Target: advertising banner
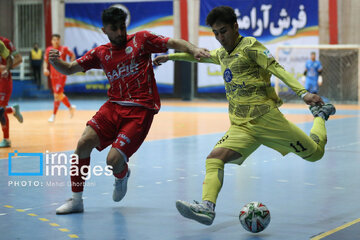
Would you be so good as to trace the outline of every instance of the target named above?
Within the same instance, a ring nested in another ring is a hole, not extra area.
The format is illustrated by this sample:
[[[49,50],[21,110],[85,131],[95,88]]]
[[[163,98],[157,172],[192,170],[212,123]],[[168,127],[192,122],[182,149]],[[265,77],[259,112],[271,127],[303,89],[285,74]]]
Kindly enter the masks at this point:
[[[210,27],[206,25],[206,18],[209,12],[215,7],[225,5],[234,8],[236,14],[239,27],[239,31],[242,36],[251,36],[256,38],[267,47],[274,56],[276,55],[276,47],[280,45],[297,45],[302,44],[311,45],[318,44],[319,40],[318,25],[318,1],[308,0],[294,0],[290,1],[284,0],[201,0],[200,15],[199,46],[207,48],[211,50],[221,47],[219,43],[215,38]],[[225,93],[225,91],[220,66],[212,64],[198,64],[198,92],[203,93]],[[280,62],[288,71],[292,72],[295,76],[299,76],[298,72],[303,72],[305,68],[305,62],[310,56],[310,51],[303,51],[295,58],[288,58],[290,53],[282,50]],[[282,88],[288,91],[288,88]]]

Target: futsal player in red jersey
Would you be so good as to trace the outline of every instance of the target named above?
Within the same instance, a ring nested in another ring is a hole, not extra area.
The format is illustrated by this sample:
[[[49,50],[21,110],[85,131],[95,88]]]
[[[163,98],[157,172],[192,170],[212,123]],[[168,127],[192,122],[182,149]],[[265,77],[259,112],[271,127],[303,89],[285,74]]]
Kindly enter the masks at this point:
[[[54,67],[50,65],[50,72],[48,68],[49,56],[49,51],[54,48],[60,52],[60,58],[65,62],[68,55],[70,57],[70,61],[74,61],[75,57],[74,52],[70,51],[68,47],[60,45],[60,34],[53,34],[51,41],[52,46],[47,47],[44,55],[43,70],[45,76],[50,76],[52,86],[52,90],[54,95],[54,106],[53,113],[48,120],[50,122],[54,122],[56,114],[61,103],[61,102],[69,109],[70,113],[70,117],[73,117],[75,106],[71,105],[67,97],[64,93],[64,88],[66,81],[66,75],[59,73]]]
[[[11,147],[11,142],[9,136],[9,121],[8,114],[13,113],[14,117],[21,123],[23,122],[23,118],[21,114],[19,109],[19,105],[15,105],[11,107],[8,107],[8,102],[11,96],[12,90],[12,76],[8,69],[9,67],[7,63],[7,59],[1,57],[0,60],[0,109],[1,107],[0,113],[1,125],[3,133],[3,139],[0,143],[0,148]],[[12,42],[8,39],[0,36],[0,41],[2,41],[10,53],[10,57],[12,58],[12,66],[9,68],[14,68],[21,64],[22,60],[22,56],[17,51],[15,47]]]
[[[206,49],[201,49],[183,40],[170,38],[154,34],[148,31],[142,31],[128,35],[125,23],[127,15],[124,11],[118,8],[111,7],[103,11],[102,15],[103,31],[111,42],[91,50],[82,57],[70,63],[61,60],[58,50],[51,50],[49,54],[49,61],[58,71],[64,74],[71,74],[92,69],[103,69],[109,81],[108,100],[99,110],[87,124],[86,128],[77,145],[75,152],[79,156],[79,161],[71,166],[71,169],[84,169],[89,170],[91,150],[96,147],[99,152],[111,144],[111,148],[107,156],[107,164],[112,170],[115,180],[113,195],[113,200],[117,202],[123,199],[127,191],[127,184],[130,173],[127,163],[129,159],[139,148],[148,133],[154,116],[160,110],[160,100],[153,72],[151,53],[165,52],[171,48],[190,53],[197,59],[210,56]],[[86,172],[81,170],[79,174],[71,174],[72,198],[56,210],[56,214],[66,214],[78,212],[83,212],[83,204],[82,195],[84,187]]]

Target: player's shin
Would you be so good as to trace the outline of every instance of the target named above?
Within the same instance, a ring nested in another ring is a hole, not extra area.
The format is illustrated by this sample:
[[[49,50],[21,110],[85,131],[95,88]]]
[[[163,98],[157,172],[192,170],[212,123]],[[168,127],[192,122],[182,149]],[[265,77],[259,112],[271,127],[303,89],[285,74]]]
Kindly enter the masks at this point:
[[[325,144],[326,146],[327,140],[327,134],[325,126],[325,121],[324,119],[320,117],[315,117],[314,120],[313,126],[310,132],[310,138],[317,144],[317,148],[315,152],[308,158],[306,158],[306,160],[311,161],[316,161],[320,159],[321,159],[324,154]]]
[[[83,192],[85,181],[86,177],[88,173],[90,162],[90,157],[87,158],[79,159],[77,163],[73,163],[71,166],[70,172],[71,178],[71,182],[72,192],[75,193]]]
[[[206,172],[205,179],[203,183],[203,187],[202,200],[205,202],[210,202],[214,204],[215,205],[218,194],[220,191],[223,183],[224,169],[224,163],[222,160],[213,158],[208,158],[206,161]]]

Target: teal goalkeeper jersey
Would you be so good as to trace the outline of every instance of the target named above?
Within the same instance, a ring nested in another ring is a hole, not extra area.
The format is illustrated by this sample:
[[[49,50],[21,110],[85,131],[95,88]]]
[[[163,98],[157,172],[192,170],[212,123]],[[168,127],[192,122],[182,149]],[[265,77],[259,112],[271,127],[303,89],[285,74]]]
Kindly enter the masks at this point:
[[[270,78],[272,74],[279,78],[286,84],[299,96],[306,92],[305,88],[288,72],[279,64],[265,47],[253,37],[245,37],[239,36],[239,43],[230,54],[222,47],[210,52],[211,58],[202,58],[200,62],[217,64],[221,65],[221,70],[225,84],[226,96],[229,102],[229,113],[231,123],[238,125],[252,120],[270,111],[272,108],[280,106],[282,102],[271,85]],[[196,61],[191,54],[183,53],[169,54],[169,60],[175,60]]]

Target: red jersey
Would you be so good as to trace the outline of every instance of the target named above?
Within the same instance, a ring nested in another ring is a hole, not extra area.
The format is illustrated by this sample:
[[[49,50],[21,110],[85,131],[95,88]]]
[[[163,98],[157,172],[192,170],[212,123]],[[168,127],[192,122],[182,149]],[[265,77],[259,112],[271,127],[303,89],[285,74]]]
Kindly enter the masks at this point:
[[[155,80],[152,64],[151,53],[166,52],[169,38],[146,31],[141,31],[134,34],[128,35],[126,45],[121,47],[115,46],[110,43],[97,47],[89,51],[82,57],[77,60],[77,61],[85,71],[93,68],[98,69],[103,69],[107,77],[110,84],[108,95],[110,101],[122,104],[139,104],[147,108],[159,111],[160,107],[160,99]]]
[[[16,49],[12,42],[8,39],[0,36],[0,40],[4,43],[6,47],[10,52],[10,54],[14,54],[15,51],[16,53]],[[6,59],[1,58],[1,60],[0,64],[4,65],[8,64],[6,62]],[[0,79],[9,80],[11,80],[11,73],[9,73],[7,78],[1,78],[0,76]]]
[[[47,47],[44,55],[44,59],[48,64],[49,62],[49,51],[52,49],[57,49],[60,53],[60,59],[64,61],[66,61],[66,57],[69,56],[74,56],[74,52],[70,51],[68,47],[64,46],[60,46],[57,48],[55,48],[51,46],[50,46],[48,47]],[[50,77],[52,81],[56,80],[60,80],[63,82],[65,81],[66,77],[66,75],[59,73],[50,63]]]

